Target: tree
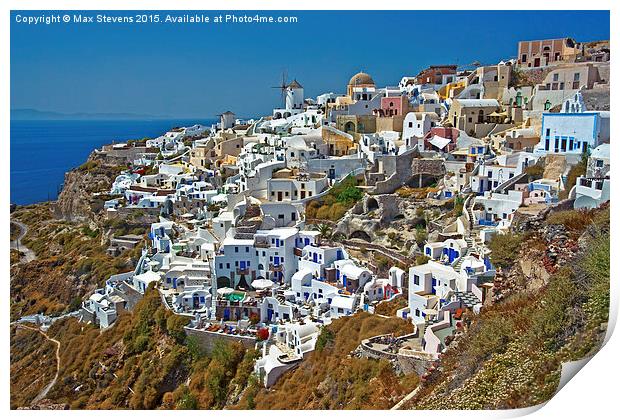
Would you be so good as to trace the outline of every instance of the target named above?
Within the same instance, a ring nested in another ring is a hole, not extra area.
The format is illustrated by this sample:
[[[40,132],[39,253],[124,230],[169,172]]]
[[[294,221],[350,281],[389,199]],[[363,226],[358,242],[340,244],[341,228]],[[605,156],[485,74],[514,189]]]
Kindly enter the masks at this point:
[[[421,248],[427,240],[428,236],[426,229],[423,226],[419,225],[417,226],[416,227],[416,231],[415,240],[419,248],[420,247]]]
[[[322,223],[316,226],[316,227],[319,232],[320,232],[321,238],[325,239],[326,240],[330,240],[332,235],[332,227],[325,223]]]

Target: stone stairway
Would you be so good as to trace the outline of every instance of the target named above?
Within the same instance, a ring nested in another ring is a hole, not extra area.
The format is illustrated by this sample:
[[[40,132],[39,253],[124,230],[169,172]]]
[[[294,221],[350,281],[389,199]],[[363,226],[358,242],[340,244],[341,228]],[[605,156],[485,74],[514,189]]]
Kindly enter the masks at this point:
[[[173,306],[173,304],[172,295],[168,295],[170,294],[164,296],[164,298],[167,306],[171,309]]]
[[[469,291],[465,292],[455,292],[456,299],[462,302],[464,306],[471,309],[474,306],[481,303],[479,299],[475,296],[473,292]]]

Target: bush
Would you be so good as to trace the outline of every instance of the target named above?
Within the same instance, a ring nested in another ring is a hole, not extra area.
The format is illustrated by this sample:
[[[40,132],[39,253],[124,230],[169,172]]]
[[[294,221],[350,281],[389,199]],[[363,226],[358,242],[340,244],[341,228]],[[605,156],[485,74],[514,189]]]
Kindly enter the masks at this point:
[[[422,265],[427,263],[430,259],[431,258],[425,255],[417,255],[416,258],[416,265]]]
[[[183,343],[186,337],[186,334],[184,328],[189,322],[189,318],[178,315],[172,315],[167,318],[166,323],[166,328],[168,335],[175,339],[177,343]]]
[[[149,337],[146,335],[138,335],[133,342],[133,351],[136,353],[140,353],[146,350],[149,346]]]
[[[524,172],[528,175],[528,180],[531,182],[542,178],[544,174],[544,158],[542,158],[534,165],[530,166],[526,168]]]
[[[490,241],[488,246],[491,251],[490,258],[493,264],[504,269],[510,268],[515,262],[519,255],[519,253],[522,237],[521,235],[511,233],[494,235]]]
[[[323,327],[317,339],[315,347],[317,351],[322,352],[326,347],[331,345],[334,341],[335,337],[333,332],[327,327]]]
[[[561,225],[570,231],[577,233],[583,232],[587,226],[593,222],[593,214],[587,210],[567,210],[563,211],[559,211],[550,213],[545,222],[550,225]]]
[[[416,226],[416,233],[415,240],[419,248],[423,247],[424,243],[425,243],[428,237],[428,234],[425,228],[420,225]]]

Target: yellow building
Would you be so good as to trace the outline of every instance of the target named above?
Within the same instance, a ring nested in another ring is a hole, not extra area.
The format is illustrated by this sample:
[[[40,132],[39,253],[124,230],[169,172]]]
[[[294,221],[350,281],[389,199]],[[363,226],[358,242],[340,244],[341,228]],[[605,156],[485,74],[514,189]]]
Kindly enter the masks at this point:
[[[454,98],[461,91],[467,86],[467,81],[468,80],[464,79],[457,82],[448,83],[440,88],[437,92],[441,100],[445,100],[450,98]]]
[[[329,126],[323,126],[322,131],[322,137],[328,148],[328,154],[331,156],[344,156],[356,153],[357,151],[357,144],[354,139],[353,135],[334,128]]]

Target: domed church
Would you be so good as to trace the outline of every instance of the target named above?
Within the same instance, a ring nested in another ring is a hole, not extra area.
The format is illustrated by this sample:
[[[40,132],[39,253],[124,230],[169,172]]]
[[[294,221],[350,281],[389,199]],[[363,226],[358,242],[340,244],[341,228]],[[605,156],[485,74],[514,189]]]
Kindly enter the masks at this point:
[[[370,93],[374,91],[376,87],[375,82],[369,74],[362,72],[360,72],[351,77],[347,86],[347,95],[353,100],[366,100],[370,99]]]

